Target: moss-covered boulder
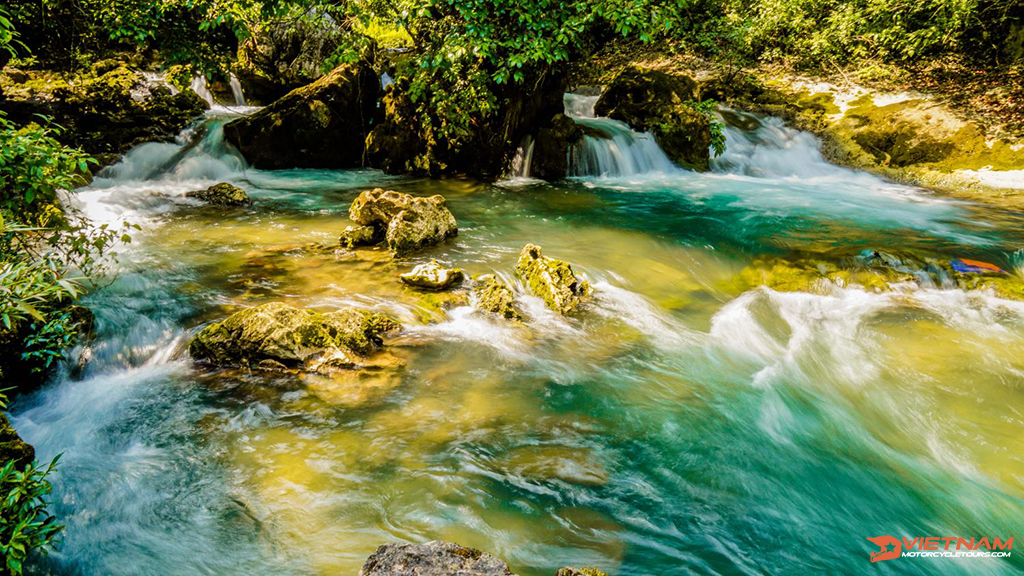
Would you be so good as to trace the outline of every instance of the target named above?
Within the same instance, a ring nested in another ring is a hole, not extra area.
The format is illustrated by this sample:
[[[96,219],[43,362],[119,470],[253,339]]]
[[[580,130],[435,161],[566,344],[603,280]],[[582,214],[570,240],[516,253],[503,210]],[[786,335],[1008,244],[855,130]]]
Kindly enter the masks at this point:
[[[349,218],[359,225],[368,226],[384,231],[384,242],[394,254],[404,254],[431,245],[439,243],[458,234],[458,229],[456,219],[447,207],[444,197],[437,195],[429,197],[418,197],[394,191],[378,189],[363,191],[353,202],[349,210]]]
[[[245,191],[228,183],[219,183],[206,189],[187,192],[186,197],[194,198],[214,205],[231,206],[247,206],[251,204],[251,200]]]
[[[508,320],[520,320],[522,316],[514,306],[514,292],[507,284],[494,274],[488,274],[477,278],[474,290],[477,299],[476,308],[485,312],[496,314]]]
[[[595,113],[600,116],[606,116],[626,123],[635,130],[651,132],[666,155],[677,164],[691,169],[705,171],[709,169],[711,137],[710,120],[693,107],[699,98],[697,83],[688,76],[635,66],[630,66],[618,74],[595,105]]]
[[[80,148],[94,156],[124,153],[142,143],[154,141],[173,141],[177,134],[194,122],[209,106],[191,90],[184,90],[175,94],[165,85],[151,82],[142,74],[117,61],[105,60],[85,73],[65,78],[40,71],[33,71],[23,83],[5,84],[4,110],[13,121],[25,124],[38,121],[38,114],[49,116],[65,130],[56,136],[63,143]]]
[[[289,18],[260,23],[253,31],[251,35],[239,45],[235,72],[248,98],[256,103],[268,103],[282,97],[292,90],[316,81],[323,75],[322,63],[335,52],[344,33],[332,19],[322,18],[309,20]]]
[[[433,541],[422,544],[402,543],[391,543],[380,546],[366,561],[360,571],[358,576],[514,576],[505,563],[493,556],[482,551],[443,541]]]
[[[587,568],[564,567],[555,572],[555,576],[608,576],[607,574],[596,568],[591,567]]]
[[[577,279],[570,264],[554,258],[543,256],[541,247],[534,244],[528,244],[522,250],[516,268],[519,274],[533,293],[542,299],[549,308],[563,315],[571,314],[585,301],[590,298],[592,290],[589,282]]]
[[[31,463],[35,458],[35,451],[33,447],[23,441],[11,425],[6,415],[0,412],[0,467],[12,460],[16,462],[16,466],[20,469]]]
[[[566,177],[568,173],[568,158],[571,147],[581,141],[584,136],[583,130],[575,121],[563,114],[557,114],[551,120],[548,125],[537,131],[531,165],[530,177],[548,180],[554,180]]]
[[[457,107],[457,113],[470,114],[469,120],[457,118],[439,119],[450,125],[467,124],[471,129],[464,131],[452,131],[451,138],[438,133],[439,120],[425,118],[421,103],[413,99],[411,77],[421,72],[413,59],[395,71],[395,81],[386,90],[382,101],[383,119],[374,128],[367,139],[367,153],[371,165],[393,174],[410,174],[436,176],[447,174],[463,174],[486,180],[493,180],[502,176],[510,164],[519,143],[539,125],[563,110],[563,96],[568,86],[564,69],[548,67],[520,71],[525,77],[523,82],[505,82],[492,86],[495,106],[484,112]],[[456,86],[439,86],[435,89],[458,93],[463,89]],[[440,114],[436,109],[430,109],[429,114]]]
[[[237,312],[221,322],[209,325],[193,338],[188,347],[193,359],[209,361],[215,364],[254,367],[273,366],[314,370],[324,366],[339,367],[358,366],[360,357],[369,355],[383,345],[382,335],[399,327],[398,322],[386,316],[352,308],[341,309],[328,313],[299,309],[280,303],[268,303]]]
[[[375,113],[380,89],[379,79],[368,65],[360,63],[339,66],[312,84],[293,90],[285,96],[253,114],[233,121],[224,126],[224,138],[234,145],[253,167],[268,169],[301,168],[352,168],[363,166],[365,139]]]
[[[408,285],[429,290],[441,291],[449,289],[463,281],[464,273],[460,268],[446,268],[433,259],[428,263],[420,264],[410,271],[400,275],[401,281]]]

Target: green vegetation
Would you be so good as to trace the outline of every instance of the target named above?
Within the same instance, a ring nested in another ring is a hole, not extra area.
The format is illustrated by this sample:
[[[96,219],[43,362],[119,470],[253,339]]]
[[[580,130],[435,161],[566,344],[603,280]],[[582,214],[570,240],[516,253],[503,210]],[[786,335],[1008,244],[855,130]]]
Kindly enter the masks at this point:
[[[26,557],[34,551],[45,553],[55,540],[64,527],[52,515],[48,514],[46,497],[51,491],[51,485],[47,478],[56,468],[59,459],[58,455],[44,469],[33,463],[21,463],[14,459],[0,463],[0,556],[3,560],[0,572],[14,576],[21,576]],[[0,410],[6,409],[6,397],[0,393]],[[1,424],[6,424],[6,419],[0,414]]]

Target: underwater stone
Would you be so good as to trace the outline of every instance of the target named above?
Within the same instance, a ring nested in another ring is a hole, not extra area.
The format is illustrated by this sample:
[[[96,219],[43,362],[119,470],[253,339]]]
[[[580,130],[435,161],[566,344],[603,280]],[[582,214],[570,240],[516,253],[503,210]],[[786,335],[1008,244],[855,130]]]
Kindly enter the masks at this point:
[[[280,303],[268,303],[237,312],[221,322],[207,326],[189,343],[189,351],[194,358],[224,365],[261,366],[280,366],[264,362],[270,359],[282,365],[307,369],[326,364],[338,364],[334,360],[344,357],[346,366],[355,362],[348,359],[369,354],[382,346],[382,335],[401,326],[398,322],[386,316],[352,308],[347,308],[328,313],[299,309]]]
[[[541,247],[534,244],[528,244],[522,249],[516,268],[517,272],[523,277],[532,292],[543,300],[550,309],[564,315],[573,313],[581,303],[590,297],[592,291],[589,282],[578,280],[572,270],[571,265],[563,261],[543,256]]]
[[[477,298],[477,308],[483,311],[498,314],[509,320],[520,320],[522,315],[513,307],[514,293],[508,285],[495,275],[490,274],[476,278],[477,284],[475,291]]]
[[[230,206],[246,206],[251,205],[251,200],[245,191],[237,187],[227,183],[220,183],[203,190],[190,191],[186,193],[186,197],[195,198],[215,205]]]
[[[367,559],[359,573],[360,576],[514,576],[505,563],[490,554],[474,549],[443,541],[432,541],[424,544],[392,543],[382,545]]]
[[[378,189],[363,191],[350,206],[349,218],[358,224],[366,226],[375,226],[385,229],[385,243],[394,254],[402,254],[441,242],[448,238],[456,236],[458,232],[457,222],[447,206],[443,196],[417,197],[408,194]]]
[[[416,266],[412,271],[400,275],[400,280],[409,285],[430,290],[445,290],[457,284],[463,280],[464,274],[460,268],[445,268],[434,259],[427,263]]]

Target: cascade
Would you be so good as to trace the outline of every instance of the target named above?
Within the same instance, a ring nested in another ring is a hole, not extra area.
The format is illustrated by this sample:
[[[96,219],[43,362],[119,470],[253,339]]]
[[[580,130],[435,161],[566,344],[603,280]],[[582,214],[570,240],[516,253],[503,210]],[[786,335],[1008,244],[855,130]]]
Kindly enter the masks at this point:
[[[199,74],[192,82],[190,86],[193,91],[203,99],[212,107],[214,104],[214,100],[212,95],[208,88],[205,76]]]
[[[584,128],[586,133],[582,142],[570,149],[568,161],[570,176],[599,176],[618,177],[652,173],[672,173],[678,170],[659,147],[651,134],[636,132],[625,123],[608,118],[595,117],[594,109],[598,96],[583,95],[567,93],[564,98],[566,114]]]
[[[247,106],[247,102],[244,96],[242,88],[240,83],[236,76],[232,73],[230,76],[229,84],[233,94],[235,106],[241,107],[243,106]]]

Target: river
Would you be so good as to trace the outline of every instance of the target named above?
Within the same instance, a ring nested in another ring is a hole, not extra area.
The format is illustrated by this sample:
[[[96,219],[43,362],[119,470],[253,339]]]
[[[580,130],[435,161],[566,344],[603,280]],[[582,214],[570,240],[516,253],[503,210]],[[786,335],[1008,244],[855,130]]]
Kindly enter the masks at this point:
[[[117,280],[86,298],[97,318],[95,339],[73,352],[74,365],[12,407],[13,423],[43,460],[62,454],[51,511],[67,524],[61,547],[31,570],[60,575],[354,574],[375,547],[387,541],[445,539],[492,552],[523,576],[549,575],[563,565],[598,566],[613,575],[859,573],[1014,574],[1024,569],[1021,558],[908,558],[870,565],[871,536],[1020,537],[1024,520],[1024,304],[948,287],[912,284],[884,294],[842,285],[811,293],[742,286],[735,279],[749,264],[766,257],[846,254],[865,249],[911,250],[937,258],[975,257],[1014,271],[1024,240],[1023,215],[949,199],[827,164],[814,138],[770,118],[749,117],[727,129],[727,151],[707,174],[676,170],[652,141],[611,120],[591,118],[585,97],[567,96],[567,110],[594,133],[574,156],[574,178],[551,184],[520,177],[493,184],[386,176],[377,171],[253,170],[224,147],[219,128],[231,112],[212,112],[201,144],[182,156],[182,143],[140,145],[74,199],[97,222],[131,221],[142,227],[120,251]],[[406,325],[390,352],[406,366],[396,375],[366,375],[337,380],[220,370],[192,364],[185,345],[201,326],[246,306],[273,301],[323,309],[352,305],[390,313]],[[595,284],[595,300],[576,318],[557,317],[517,284],[517,302],[527,314],[521,327],[464,307],[438,312],[396,276],[431,257],[475,274],[495,271],[511,280],[518,251],[530,241],[572,265]],[[336,251],[351,200],[371,186],[445,197],[460,226],[458,239],[398,261],[377,250]],[[251,209],[206,208],[183,194],[222,181],[234,182],[254,198]]]

